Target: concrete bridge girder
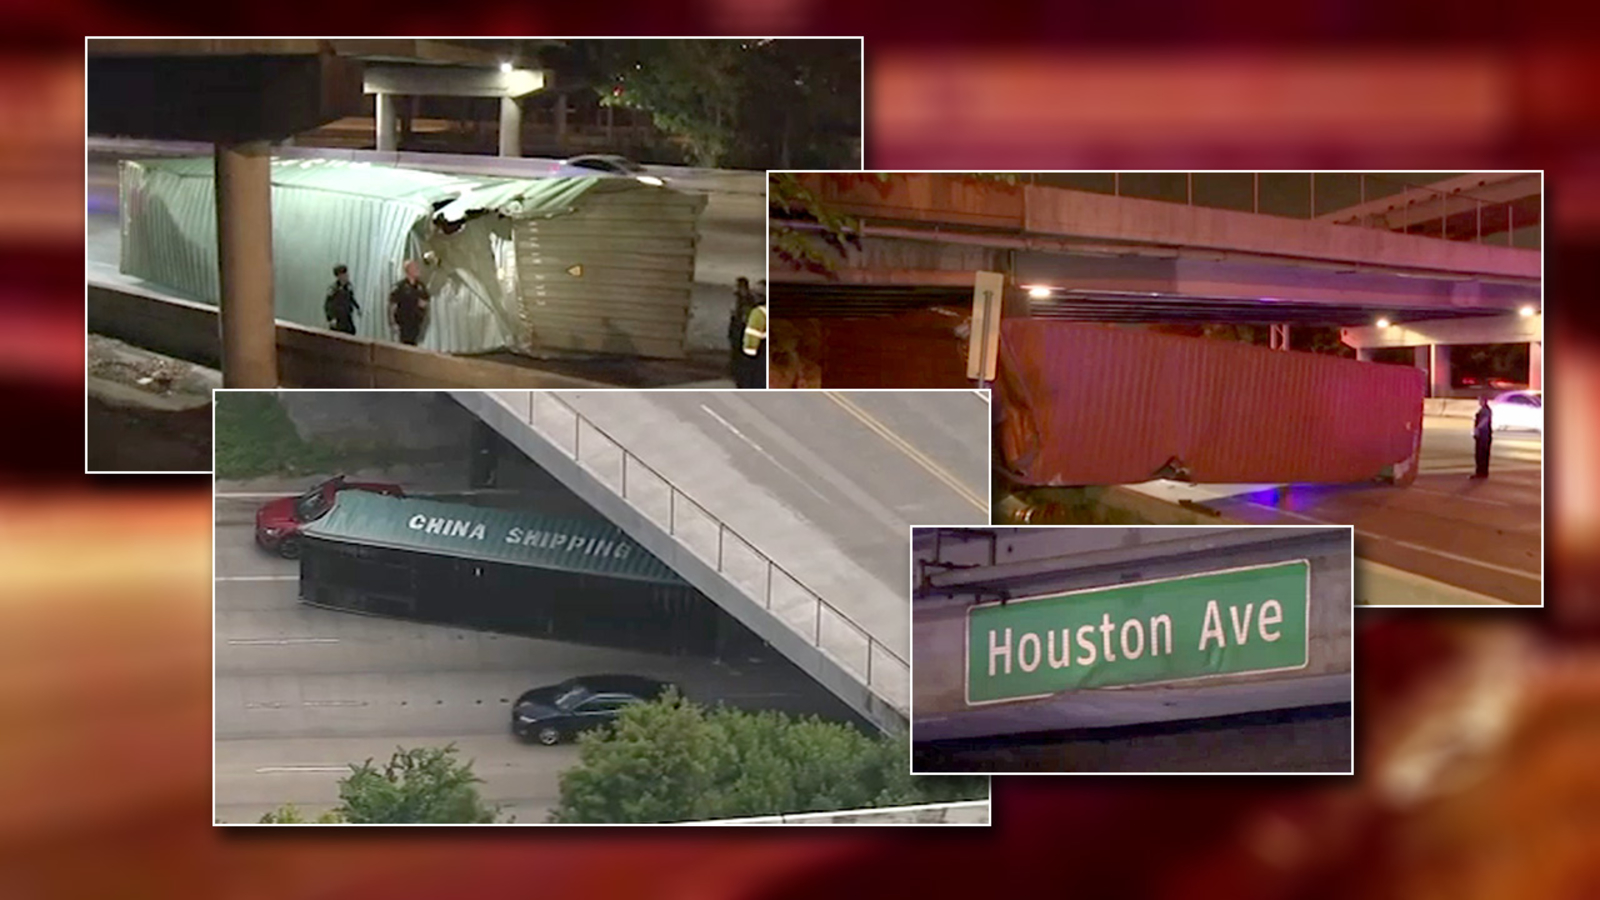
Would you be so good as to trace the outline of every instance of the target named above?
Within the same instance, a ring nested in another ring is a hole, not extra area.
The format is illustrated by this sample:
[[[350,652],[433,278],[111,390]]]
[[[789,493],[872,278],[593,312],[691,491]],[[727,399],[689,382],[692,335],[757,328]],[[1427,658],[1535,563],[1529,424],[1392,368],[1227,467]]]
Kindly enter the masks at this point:
[[[1541,265],[1539,251],[1453,241],[1336,224],[1042,186],[981,182],[950,175],[908,174],[889,180],[817,177],[811,185],[832,208],[875,224],[904,223],[990,229],[1018,236],[1058,237],[1174,247],[1204,248],[1216,252],[1253,254],[1463,276],[1539,279]]]

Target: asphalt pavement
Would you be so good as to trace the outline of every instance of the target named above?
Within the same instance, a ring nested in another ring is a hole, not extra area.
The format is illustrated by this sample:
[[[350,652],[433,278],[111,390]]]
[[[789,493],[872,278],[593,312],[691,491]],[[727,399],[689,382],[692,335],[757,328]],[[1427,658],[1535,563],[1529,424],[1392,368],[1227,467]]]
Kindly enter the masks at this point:
[[[989,453],[987,400],[973,392],[561,392],[560,396],[747,540],[904,659],[909,650],[909,530],[912,525],[980,525],[988,522]]]
[[[1542,596],[1542,435],[1533,431],[1499,431],[1493,441],[1489,479],[1475,480],[1470,418],[1430,416],[1425,418],[1418,478],[1405,488],[1375,483],[1347,485],[1159,486],[1149,490],[1168,499],[1189,499],[1234,520],[1255,524],[1349,524],[1356,529],[1358,603],[1370,604],[1436,602],[1540,604]]]
[[[523,822],[542,822],[559,797],[559,774],[577,761],[575,746],[544,747],[519,743],[509,733],[510,704],[521,691],[581,674],[629,672],[677,681],[692,699],[753,709],[775,709],[848,721],[854,718],[831,694],[782,661],[739,667],[706,660],[631,652],[370,617],[304,606],[297,601],[297,563],[263,553],[254,546],[251,519],[262,485],[220,484],[215,519],[215,797],[217,818],[229,822],[249,822],[287,802],[314,814],[337,804],[337,782],[351,762],[386,759],[398,747],[457,745],[483,780],[482,795]]]

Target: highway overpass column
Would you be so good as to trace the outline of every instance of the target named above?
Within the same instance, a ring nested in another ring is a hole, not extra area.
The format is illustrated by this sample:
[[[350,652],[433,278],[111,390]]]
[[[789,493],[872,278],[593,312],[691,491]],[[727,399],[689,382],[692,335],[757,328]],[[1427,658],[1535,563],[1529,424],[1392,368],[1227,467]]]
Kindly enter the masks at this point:
[[[1542,390],[1542,341],[1532,341],[1529,346],[1529,365],[1528,384],[1530,389],[1537,390]]]
[[[231,145],[217,144],[215,151],[215,180],[220,293],[219,315],[222,343],[223,386],[233,388],[277,388],[270,182],[270,146],[265,140]]]
[[[1358,361],[1367,362],[1373,362],[1375,358],[1375,348],[1368,346],[1356,347]]]
[[[1429,397],[1448,397],[1451,386],[1451,369],[1450,346],[1445,344],[1435,344],[1425,348],[1419,348],[1419,360],[1423,351],[1428,353],[1427,366],[1430,376],[1429,382],[1430,386]]]
[[[395,113],[392,94],[380,91],[375,94],[375,110],[376,132],[375,142],[376,150],[380,152],[394,152],[396,147]]]
[[[561,149],[563,155],[565,155],[567,128],[567,94],[557,92],[554,110],[555,136],[557,147]]]
[[[522,112],[517,98],[507,96],[500,99],[499,155],[503,157],[521,157]]]

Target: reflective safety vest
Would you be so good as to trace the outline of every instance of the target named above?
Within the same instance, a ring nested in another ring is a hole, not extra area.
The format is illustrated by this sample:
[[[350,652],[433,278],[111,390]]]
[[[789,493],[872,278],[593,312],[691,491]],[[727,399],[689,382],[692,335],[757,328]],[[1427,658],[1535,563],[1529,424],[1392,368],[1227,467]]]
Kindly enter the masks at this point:
[[[742,346],[743,353],[748,356],[754,356],[758,354],[761,342],[767,338],[767,313],[765,305],[759,305],[752,308],[747,317]]]

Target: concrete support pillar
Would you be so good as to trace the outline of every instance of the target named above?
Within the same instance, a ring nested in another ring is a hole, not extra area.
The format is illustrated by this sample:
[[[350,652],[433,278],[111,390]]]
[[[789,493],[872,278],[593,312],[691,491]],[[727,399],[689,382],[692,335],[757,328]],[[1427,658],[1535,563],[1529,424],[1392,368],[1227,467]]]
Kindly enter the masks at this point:
[[[1532,390],[1542,390],[1542,341],[1530,342],[1529,353],[1529,362],[1528,385]]]
[[[412,137],[415,119],[419,116],[420,96],[412,95],[407,97],[402,109],[400,120],[400,142],[405,143]]]
[[[378,91],[375,95],[376,150],[380,152],[392,152],[396,150],[395,109],[394,111],[393,95]]]
[[[220,291],[219,317],[222,342],[223,385],[230,388],[277,388],[270,182],[270,145],[263,141],[231,145],[217,144],[214,157]]]
[[[1367,362],[1373,362],[1375,358],[1375,348],[1369,347],[1356,347],[1358,361]]]
[[[518,100],[510,97],[501,97],[500,105],[499,155],[503,157],[521,157],[522,112]]]
[[[1271,349],[1288,351],[1289,347],[1289,324],[1269,325],[1269,344]]]
[[[555,140],[558,147],[565,152],[567,129],[567,96],[564,92],[557,94],[554,109]]]
[[[1428,347],[1417,347],[1419,363],[1426,361],[1429,377],[1429,397],[1449,397],[1451,388],[1451,374],[1450,345],[1435,344]]]

